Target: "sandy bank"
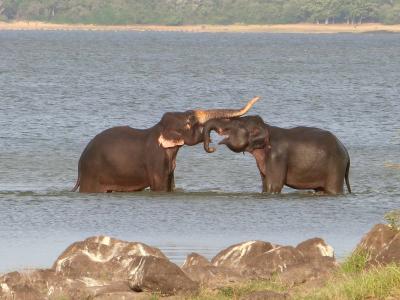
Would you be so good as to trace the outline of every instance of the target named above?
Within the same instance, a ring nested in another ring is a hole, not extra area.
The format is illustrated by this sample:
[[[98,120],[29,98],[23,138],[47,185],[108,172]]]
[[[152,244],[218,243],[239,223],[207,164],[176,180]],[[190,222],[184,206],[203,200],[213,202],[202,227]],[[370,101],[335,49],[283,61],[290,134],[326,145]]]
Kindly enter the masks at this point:
[[[396,25],[385,25],[377,23],[371,23],[358,25],[340,24],[332,24],[328,25],[322,24],[292,24],[270,25],[191,25],[175,26],[153,25],[106,25],[76,24],[57,24],[38,22],[25,22],[14,22],[8,23],[4,22],[0,22],[0,30],[63,30],[67,31],[76,30],[105,31],[154,31],[177,32],[259,32],[282,33],[347,33],[382,32],[400,32],[400,24]]]

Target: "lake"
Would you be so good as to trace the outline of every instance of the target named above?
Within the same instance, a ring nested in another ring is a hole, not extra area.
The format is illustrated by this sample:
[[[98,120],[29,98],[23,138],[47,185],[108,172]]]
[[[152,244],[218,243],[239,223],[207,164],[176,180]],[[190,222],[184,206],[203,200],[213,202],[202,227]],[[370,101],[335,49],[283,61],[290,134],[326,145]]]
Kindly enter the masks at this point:
[[[143,242],[158,247],[175,262],[181,263],[190,252],[195,251],[210,258],[223,248],[238,242],[255,239],[292,245],[308,238],[320,236],[334,247],[338,258],[347,256],[372,225],[382,221],[385,213],[400,206],[400,170],[386,166],[400,163],[400,34],[357,34],[186,33],[126,32],[0,31],[0,272],[36,267],[49,267],[61,252],[71,243],[94,235],[109,235],[120,239]],[[214,154],[206,154],[201,144],[179,150],[175,174],[177,193],[163,194],[146,191],[138,193],[82,194],[70,192],[76,181],[78,160],[85,146],[98,133],[111,126],[126,125],[138,128],[151,127],[159,121],[164,112],[199,108],[240,107],[256,94],[263,97],[249,113],[261,115],[270,124],[283,127],[302,125],[319,127],[332,131],[348,148],[351,159],[350,179],[353,194],[333,197],[316,195],[286,188],[281,196],[261,194],[261,183],[254,159],[248,154],[236,154],[221,145]]]

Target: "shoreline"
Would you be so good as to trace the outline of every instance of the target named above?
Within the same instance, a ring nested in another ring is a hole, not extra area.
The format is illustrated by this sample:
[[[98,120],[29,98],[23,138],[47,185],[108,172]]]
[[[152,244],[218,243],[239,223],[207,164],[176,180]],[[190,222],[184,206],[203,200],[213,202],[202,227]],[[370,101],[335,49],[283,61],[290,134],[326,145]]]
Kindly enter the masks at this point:
[[[182,265],[175,264],[158,248],[136,241],[127,241],[104,235],[93,236],[75,242],[65,248],[50,267],[46,268],[11,272],[0,275],[0,299],[21,299],[34,294],[34,299],[71,299],[104,299],[161,299],[167,295],[172,299],[202,300],[259,299],[341,299],[345,300],[360,299],[400,299],[400,252],[398,247],[400,239],[400,211],[391,211],[392,217],[385,217],[389,224],[376,224],[364,235],[349,256],[342,263],[338,262],[333,248],[323,239],[318,237],[305,240],[296,245],[282,245],[260,240],[248,240],[223,248],[210,260],[198,253],[189,253]]]
[[[134,31],[141,32],[145,31],[160,32],[182,32],[205,33],[317,33],[357,33],[380,32],[400,33],[400,24],[394,25],[386,25],[378,23],[369,23],[353,25],[349,24],[312,24],[308,23],[290,24],[258,25],[245,25],[241,24],[227,25],[182,25],[178,26],[158,25],[105,25],[83,24],[60,24],[31,21],[19,21],[17,22],[0,22],[0,31],[8,30],[17,31],[109,31]]]

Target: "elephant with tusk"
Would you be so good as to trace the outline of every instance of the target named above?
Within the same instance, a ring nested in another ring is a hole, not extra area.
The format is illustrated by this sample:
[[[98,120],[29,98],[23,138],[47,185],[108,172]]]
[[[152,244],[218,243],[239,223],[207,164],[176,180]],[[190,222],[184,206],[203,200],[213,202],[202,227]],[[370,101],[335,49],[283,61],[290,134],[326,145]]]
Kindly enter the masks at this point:
[[[211,119],[232,118],[244,115],[260,98],[256,97],[251,100],[241,109],[190,110],[185,112],[166,112],[155,126],[147,129],[137,129],[126,126],[122,127],[114,127],[106,130],[95,136],[86,147],[81,155],[78,166],[78,178],[73,191],[85,192],[87,193],[116,191],[121,192],[140,191],[148,187],[153,191],[171,192],[174,188],[174,174],[177,153],[181,146],[186,145],[191,146],[203,142],[203,125]]]
[[[260,116],[247,116],[231,119],[215,119],[207,121],[204,126],[204,149],[210,153],[216,150],[210,147],[210,132],[214,130],[225,137],[219,144],[224,144],[231,150],[235,152],[249,152],[254,156],[262,179],[263,187],[263,192],[272,193],[280,193],[284,185],[297,189],[311,189],[328,194],[343,194],[343,184],[345,180],[349,193],[351,193],[349,178],[350,158],[346,149],[336,136],[328,131],[311,127],[297,127],[288,129],[272,126],[265,123]]]

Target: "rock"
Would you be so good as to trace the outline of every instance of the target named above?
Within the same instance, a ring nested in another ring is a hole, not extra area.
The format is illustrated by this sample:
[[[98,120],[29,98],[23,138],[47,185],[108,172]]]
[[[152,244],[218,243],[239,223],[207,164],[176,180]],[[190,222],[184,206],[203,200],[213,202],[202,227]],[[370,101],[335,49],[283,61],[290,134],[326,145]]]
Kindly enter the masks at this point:
[[[68,295],[70,297],[74,299],[79,299],[86,298],[89,294],[85,286],[82,282],[67,279],[59,276],[51,269],[44,270],[36,270],[21,272],[14,272],[6,274],[0,277],[0,299],[23,299],[32,300],[50,298],[61,298]]]
[[[314,238],[304,241],[297,245],[295,249],[301,253],[302,258],[299,257],[296,252],[292,252],[295,258],[285,262],[286,268],[280,268],[281,272],[279,275],[281,281],[285,284],[291,286],[311,281],[320,280],[329,276],[331,273],[338,265],[335,260],[334,249],[321,238]]]
[[[202,286],[213,287],[220,287],[229,283],[238,282],[244,278],[237,272],[229,268],[223,267],[218,267],[213,265],[204,257],[200,255],[195,253],[189,254],[181,268],[190,279],[194,281],[199,282]]]
[[[34,288],[25,275],[19,272],[13,272],[4,275],[0,277],[0,299],[8,300],[19,299],[36,300],[40,300],[43,296],[39,291],[39,290]]]
[[[386,225],[382,224],[377,224],[364,236],[359,244],[356,249],[359,250],[363,250],[369,253],[372,257],[376,257],[382,250],[386,246],[387,246],[397,233],[397,232],[390,227]]]
[[[302,253],[297,249],[291,246],[281,246],[256,256],[248,260],[247,269],[248,267],[247,274],[248,274],[257,278],[269,278],[272,274],[276,273],[280,273],[284,271],[291,265],[295,265],[304,262],[304,258]]]
[[[362,252],[366,253],[369,257],[369,264],[386,264],[391,262],[395,262],[400,263],[400,249],[398,246],[399,244],[400,232],[392,228],[387,225],[381,224],[377,224],[363,237],[361,241],[357,246],[355,252]]]
[[[141,243],[123,241],[103,236],[98,236],[74,243],[65,250],[56,261],[51,269],[35,270],[28,272],[14,272],[0,276],[0,299],[25,299],[29,300],[66,298],[71,299],[145,299],[151,296],[147,293],[159,293],[163,295],[173,295],[197,292],[200,284],[210,287],[225,286],[229,283],[252,279],[265,279],[274,274],[279,274],[281,281],[289,285],[294,285],[322,278],[328,274],[336,265],[333,249],[321,239],[315,238],[300,243],[297,247],[273,245],[267,242],[253,241],[236,244],[218,253],[211,262],[199,254],[191,253],[181,268],[170,262],[160,250]],[[387,231],[384,226],[381,230],[375,230],[376,236],[364,238],[359,248],[373,249],[377,259],[385,262],[398,261],[398,250],[400,246],[400,236]],[[287,295],[269,292],[252,293],[250,299],[286,299],[273,297],[286,297]],[[378,247],[377,241],[385,241],[391,239]]]
[[[131,291],[129,292],[117,292],[103,293],[94,297],[93,299],[98,300],[147,300],[152,299],[152,298],[150,294],[142,293],[136,293]]]
[[[321,257],[330,258],[333,260],[335,259],[334,250],[331,246],[326,243],[323,239],[319,238],[312,238],[301,243],[296,246],[296,249],[300,251],[303,255],[305,259],[312,260],[317,260],[321,258]]]
[[[138,292],[146,291],[149,292],[160,293],[163,295],[173,295],[179,293],[194,292],[198,290],[198,283],[193,281],[176,265],[170,262],[169,260],[153,256],[136,256],[132,261],[129,267],[129,285],[133,291]]]
[[[249,261],[253,260],[253,258],[266,252],[272,250],[275,246],[268,242],[258,241],[248,241],[228,247],[227,249],[223,250],[216,255],[210,262],[215,266],[221,266],[230,268],[235,269],[244,269],[248,267]]]
[[[124,297],[129,296],[129,297],[125,299],[136,299],[137,293],[133,292],[130,288],[127,279],[123,281],[114,281],[102,286],[87,286],[86,288],[91,297],[91,298],[100,299],[109,297],[113,296],[116,298],[124,296]]]
[[[286,272],[291,269],[291,274],[286,275],[285,280],[295,282],[301,282],[321,275],[331,271],[336,265],[333,248],[320,238],[313,238],[301,243],[296,247],[274,245],[270,243],[258,241],[252,241],[234,245],[222,251],[215,257],[211,261],[214,266],[225,266],[239,273],[248,279],[268,279],[274,274]]]
[[[196,253],[190,253],[187,257],[183,265],[182,264],[182,269],[186,269],[195,266],[212,266],[212,265],[208,260],[208,259],[201,255]]]
[[[322,281],[330,276],[333,270],[337,268],[338,264],[333,260],[327,257],[317,260],[309,261],[293,265],[288,266],[284,271],[278,275],[280,281],[287,286],[293,286],[313,281]]]
[[[51,269],[9,273],[0,277],[0,299],[26,299],[30,300],[43,299],[56,299],[65,297],[69,299],[104,298],[108,297],[124,299],[128,294],[130,299],[138,299],[130,288],[128,281],[128,275],[132,261],[137,257],[155,257],[168,262],[167,258],[159,249],[153,248],[141,243],[127,242],[103,236],[98,237],[92,237],[82,241],[74,243],[65,250],[56,261]]]
[[[107,299],[108,296],[111,299],[147,299],[143,296],[151,297],[147,294],[139,295],[131,290],[128,284],[127,277],[125,281],[112,282],[106,285],[97,286],[88,278],[78,279],[76,280],[61,276],[51,269],[45,270],[35,270],[23,272],[14,272],[6,274],[0,277],[0,299],[4,300],[25,299],[29,300],[58,299]]]
[[[163,253],[159,249],[151,247],[141,243],[123,241],[109,237],[103,236],[91,237],[83,241],[76,242],[71,245],[61,254],[53,265],[53,269],[58,274],[67,278],[83,280],[87,286],[102,286],[107,284],[112,281],[127,280],[127,276],[128,268],[134,258],[138,256],[152,256],[167,259]]]
[[[376,256],[375,260],[377,263],[387,265],[385,264],[395,263],[400,264],[400,233],[397,233],[382,249],[378,255]]]
[[[247,295],[240,298],[240,300],[280,300],[289,299],[289,298],[288,294],[284,293],[280,293],[272,291],[256,291],[258,292],[253,292]]]

